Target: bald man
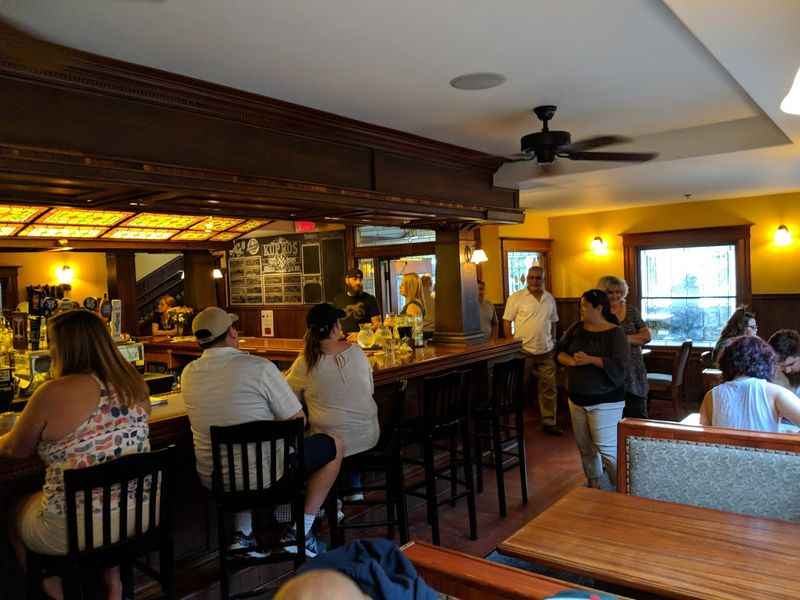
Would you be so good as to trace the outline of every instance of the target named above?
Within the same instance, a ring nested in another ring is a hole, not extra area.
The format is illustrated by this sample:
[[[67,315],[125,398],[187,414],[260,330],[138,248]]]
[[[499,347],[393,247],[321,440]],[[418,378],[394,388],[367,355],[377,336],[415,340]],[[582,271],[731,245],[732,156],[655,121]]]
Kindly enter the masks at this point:
[[[283,585],[274,597],[274,600],[318,600],[324,598],[328,600],[364,600],[368,598],[350,578],[334,570],[314,570],[292,578]]]

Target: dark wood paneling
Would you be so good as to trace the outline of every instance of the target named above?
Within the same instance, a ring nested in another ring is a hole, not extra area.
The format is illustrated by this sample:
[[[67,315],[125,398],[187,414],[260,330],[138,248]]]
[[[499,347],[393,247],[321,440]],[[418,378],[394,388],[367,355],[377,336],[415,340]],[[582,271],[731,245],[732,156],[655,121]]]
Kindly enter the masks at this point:
[[[185,277],[184,282],[184,303],[194,308],[198,311],[217,304],[216,284],[212,276],[212,271],[217,265],[216,258],[207,251],[184,252],[183,259]]]
[[[778,329],[786,328],[800,330],[800,294],[754,294],[750,305],[757,318],[759,328],[758,335],[766,340]]]
[[[559,318],[557,329],[557,334],[559,338],[573,323],[580,319],[580,298],[556,298],[556,305]]]
[[[261,336],[261,309],[273,310],[275,333],[274,337],[279,338],[300,339],[304,337],[306,329],[306,315],[313,305],[268,305],[253,307],[246,307],[236,306],[228,308],[229,312],[239,315],[238,329],[244,336]]]
[[[133,335],[138,334],[138,326],[135,261],[133,252],[110,252],[106,254],[107,272],[107,286],[110,299],[120,299],[122,303],[122,331]]]
[[[15,310],[20,301],[19,297],[18,282],[18,272],[20,267],[13,266],[0,267],[0,293],[2,293],[2,309],[5,311],[11,311]]]

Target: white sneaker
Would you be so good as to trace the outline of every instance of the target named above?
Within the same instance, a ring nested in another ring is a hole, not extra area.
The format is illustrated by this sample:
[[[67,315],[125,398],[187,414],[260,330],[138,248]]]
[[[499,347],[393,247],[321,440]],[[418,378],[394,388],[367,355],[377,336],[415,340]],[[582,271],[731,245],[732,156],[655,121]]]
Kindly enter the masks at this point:
[[[234,534],[232,543],[228,547],[229,552],[236,555],[234,558],[240,558],[244,556],[255,559],[268,557],[271,552],[267,551],[258,550],[255,538],[252,534],[247,535],[242,532],[237,530]]]
[[[322,545],[316,538],[312,532],[308,533],[305,538],[305,553],[307,558],[314,558],[319,554],[324,551]],[[295,554],[298,552],[296,544],[296,537],[294,527],[287,532],[281,540],[281,544],[288,544],[284,546],[284,551],[288,553]]]
[[[354,493],[344,497],[344,500],[348,502],[359,502],[364,500],[365,498],[363,492],[357,492],[355,493]]]

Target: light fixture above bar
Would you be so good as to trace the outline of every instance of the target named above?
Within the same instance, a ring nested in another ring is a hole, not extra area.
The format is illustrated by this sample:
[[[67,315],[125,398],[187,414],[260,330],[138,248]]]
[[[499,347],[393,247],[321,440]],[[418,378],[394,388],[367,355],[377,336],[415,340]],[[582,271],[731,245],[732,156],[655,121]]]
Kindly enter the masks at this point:
[[[157,241],[168,240],[180,231],[176,229],[139,228],[126,227],[117,227],[106,233],[103,237],[107,239],[130,240]]]
[[[267,223],[267,220],[251,219],[240,225],[233,227],[231,231],[234,231],[240,233],[247,233],[256,229],[262,226]]]
[[[234,226],[241,225],[245,221],[242,219],[227,217],[209,217],[191,227],[192,230],[202,230],[214,232],[220,232],[228,229]]]
[[[68,226],[40,224],[33,224],[28,226],[19,233],[17,237],[57,238],[79,238],[88,239],[97,238],[107,230],[107,227],[97,226],[84,226],[72,225]]]
[[[230,231],[226,232],[220,233],[211,238],[211,241],[222,241],[220,242],[230,241],[236,238],[241,234],[234,231]]]
[[[210,238],[214,233],[210,231],[204,231],[186,230],[181,232],[180,232],[170,239],[173,241],[204,241]]]
[[[199,216],[169,214],[147,213],[141,213],[124,222],[124,227],[171,229],[177,230],[189,228],[201,221],[205,217]]]
[[[97,210],[87,210],[64,207],[58,207],[51,210],[37,220],[37,223],[59,225],[113,226],[134,214],[130,212]]]
[[[11,223],[28,223],[48,209],[48,207],[36,206],[12,205],[0,205],[0,222]]]
[[[21,224],[12,224],[0,223],[0,237],[9,237],[14,235],[22,226]]]

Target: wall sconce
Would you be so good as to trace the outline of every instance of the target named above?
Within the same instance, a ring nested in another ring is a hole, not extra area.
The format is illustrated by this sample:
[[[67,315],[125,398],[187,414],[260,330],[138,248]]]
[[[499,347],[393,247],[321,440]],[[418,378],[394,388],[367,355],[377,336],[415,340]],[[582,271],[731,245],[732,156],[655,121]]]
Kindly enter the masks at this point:
[[[790,244],[792,239],[791,234],[787,226],[782,223],[775,232],[774,237],[774,241],[777,246],[785,246]]]
[[[465,252],[466,262],[476,264],[476,265],[488,261],[488,257],[486,253],[483,249],[478,248],[474,248],[470,246],[465,246]]]
[[[591,244],[591,248],[594,254],[599,255],[603,255],[608,253],[608,248],[607,244],[599,235],[593,238]]]
[[[56,268],[56,275],[57,281],[59,285],[66,285],[68,286],[72,284],[74,274],[72,269],[68,265],[64,265]]]
[[[212,278],[216,280],[221,279],[223,278],[223,274],[220,268],[214,268],[212,272]]]

